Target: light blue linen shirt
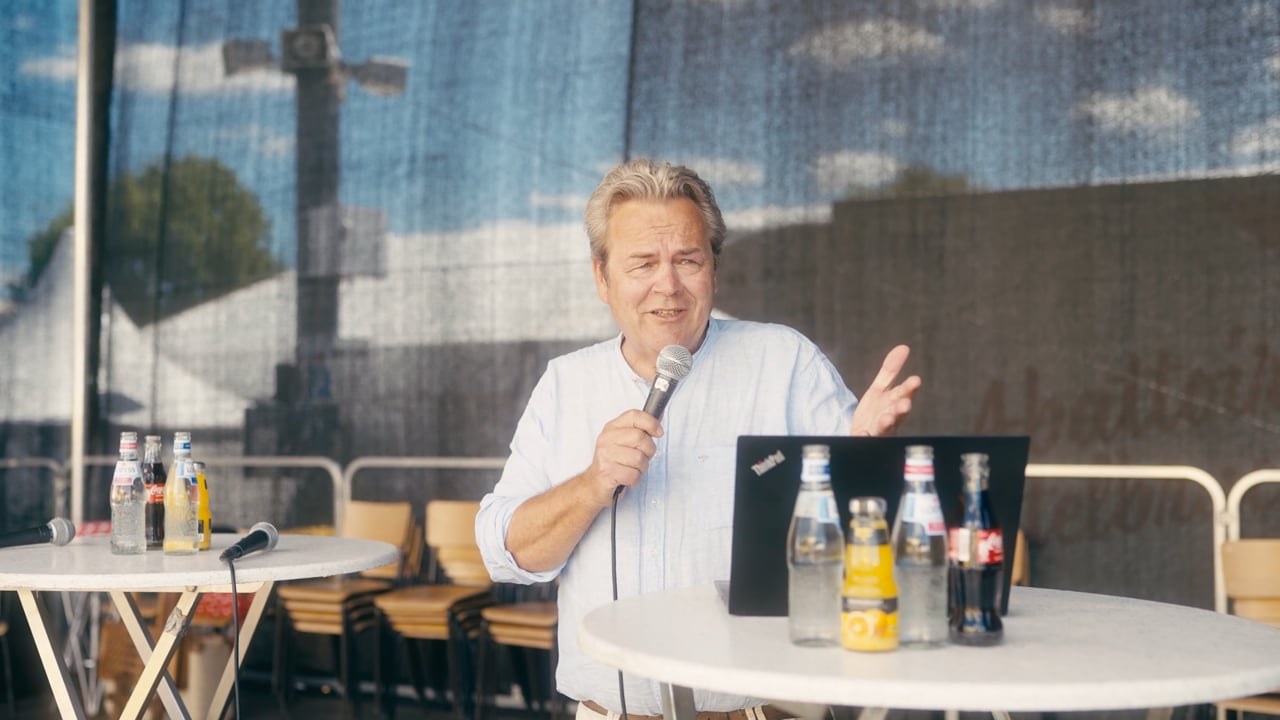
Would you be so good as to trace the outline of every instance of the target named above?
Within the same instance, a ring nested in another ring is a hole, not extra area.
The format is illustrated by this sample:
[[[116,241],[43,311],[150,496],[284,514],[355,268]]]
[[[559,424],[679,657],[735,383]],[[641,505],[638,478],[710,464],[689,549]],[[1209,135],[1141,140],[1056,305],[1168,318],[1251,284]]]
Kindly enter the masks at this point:
[[[617,559],[620,598],[665,589],[702,585],[729,578],[736,443],[739,435],[834,435],[847,433],[857,399],[822,352],[800,333],[780,325],[711,319],[705,340],[694,356],[691,373],[677,385],[662,419],[665,434],[656,441],[657,451],[640,483],[622,494],[617,507]],[[577,700],[589,699],[617,712],[620,708],[616,670],[591,660],[578,648],[578,626],[585,613],[611,601],[610,511],[600,513],[563,567],[534,574],[520,568],[505,547],[505,534],[514,511],[524,501],[584,471],[592,461],[596,440],[604,425],[627,410],[642,407],[651,386],[624,361],[620,336],[552,360],[533,392],[511,442],[511,453],[499,483],[483,500],[476,524],[476,538],[493,581],[527,583],[559,579],[559,662],[556,681],[561,692]],[[628,712],[657,716],[662,710],[658,683],[626,675]],[[695,691],[698,710],[723,711],[759,704],[751,698]]]

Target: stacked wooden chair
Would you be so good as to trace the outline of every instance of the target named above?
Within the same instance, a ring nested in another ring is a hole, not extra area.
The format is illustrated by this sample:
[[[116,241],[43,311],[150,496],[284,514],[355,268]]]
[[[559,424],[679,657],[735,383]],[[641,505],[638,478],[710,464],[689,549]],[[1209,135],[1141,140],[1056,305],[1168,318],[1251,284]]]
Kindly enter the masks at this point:
[[[555,595],[558,585],[554,582],[528,586],[496,585],[493,591],[498,603],[482,609],[478,643],[476,720],[483,720],[484,712],[493,705],[497,682],[498,652],[505,649],[528,710],[555,718],[563,713],[564,703],[555,686],[555,669],[557,662],[557,637],[558,615]]]
[[[359,676],[355,640],[361,633],[376,628],[374,598],[401,585],[406,576],[417,575],[416,563],[420,561],[420,535],[413,521],[412,506],[406,502],[395,503],[352,501],[346,507],[342,536],[387,542],[400,548],[400,559],[395,563],[356,574],[284,584],[278,588],[273,682],[283,712],[287,714],[296,663],[291,647],[298,634],[311,634],[331,637],[335,648],[338,683],[354,716],[359,717]]]
[[[494,601],[488,591],[490,580],[475,540],[475,519],[480,503],[469,501],[433,500],[425,506],[425,539],[428,552],[426,582],[378,596],[374,603],[381,621],[378,638],[391,642],[375,653],[378,663],[376,678],[386,713],[393,714],[398,673],[383,671],[386,667],[394,668],[402,645],[407,649],[415,692],[424,704],[451,705],[460,717],[469,718],[473,708],[473,654],[471,650],[479,626],[479,610]],[[433,704],[427,697],[424,679],[428,675],[434,692]],[[427,662],[428,658],[439,661],[443,657],[444,663]],[[451,698],[444,698],[446,685]]]
[[[1221,550],[1225,589],[1233,614],[1280,628],[1280,539],[1251,538],[1225,542]],[[1226,712],[1280,715],[1280,688],[1274,692],[1215,703],[1221,716]]]

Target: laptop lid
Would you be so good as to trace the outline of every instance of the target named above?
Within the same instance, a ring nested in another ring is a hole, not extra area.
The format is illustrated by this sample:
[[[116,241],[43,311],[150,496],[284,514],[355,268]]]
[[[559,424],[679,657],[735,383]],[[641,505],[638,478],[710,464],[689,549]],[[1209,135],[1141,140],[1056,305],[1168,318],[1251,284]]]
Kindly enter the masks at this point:
[[[819,442],[830,446],[832,485],[846,536],[849,528],[849,499],[859,496],[880,496],[886,500],[888,522],[891,529],[903,488],[905,449],[908,445],[922,444],[934,447],[935,484],[948,527],[959,525],[963,511],[963,487],[960,469],[960,454],[979,451],[989,455],[989,490],[993,511],[1002,528],[1006,544],[1002,613],[1007,613],[1014,540],[1019,526],[1030,439],[1026,436],[921,436],[861,437],[839,436],[740,436],[737,448],[731,570],[727,591],[728,612],[737,615],[762,616],[786,616],[788,608],[787,534],[800,482],[802,446]]]

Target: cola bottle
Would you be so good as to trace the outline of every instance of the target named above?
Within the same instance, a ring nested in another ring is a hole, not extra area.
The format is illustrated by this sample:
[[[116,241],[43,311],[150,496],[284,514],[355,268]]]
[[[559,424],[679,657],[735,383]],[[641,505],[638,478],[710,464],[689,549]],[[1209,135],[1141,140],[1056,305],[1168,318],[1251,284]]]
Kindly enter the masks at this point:
[[[988,488],[989,477],[988,456],[982,453],[968,453],[961,456],[961,467],[964,484],[964,511],[961,526],[951,529],[948,547],[948,561],[951,591],[951,606],[949,614],[949,635],[953,642],[966,645],[992,645],[1000,642],[1003,634],[1000,612],[1003,590],[1003,535],[992,508]]]
[[[141,469],[143,481],[147,491],[145,510],[145,531],[147,549],[163,548],[164,530],[164,494],[167,472],[162,460],[161,449],[162,439],[160,435],[146,435],[145,440],[145,453]]]

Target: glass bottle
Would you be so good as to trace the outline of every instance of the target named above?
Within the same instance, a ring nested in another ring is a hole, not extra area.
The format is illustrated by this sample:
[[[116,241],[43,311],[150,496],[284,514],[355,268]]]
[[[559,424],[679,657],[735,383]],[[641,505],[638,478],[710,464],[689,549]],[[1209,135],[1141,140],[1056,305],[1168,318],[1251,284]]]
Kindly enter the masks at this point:
[[[1003,590],[1003,538],[999,523],[992,509],[988,490],[989,478],[988,456],[983,453],[968,453],[961,456],[961,469],[964,485],[964,512],[961,525],[951,530],[948,548],[952,601],[950,612],[950,637],[953,642],[968,645],[994,645],[1001,641],[1003,632],[1000,612]]]
[[[801,482],[788,534],[789,603],[788,609],[790,639],[794,644],[805,646],[834,646],[840,641],[841,591],[843,564],[844,538],[830,480],[830,454],[828,445],[805,445],[803,449]]]
[[[859,497],[851,500],[849,506],[851,515],[849,539],[845,554],[845,578],[842,596],[842,644],[847,649],[861,651],[888,651],[899,647],[898,617],[898,595],[893,573],[893,559],[885,515],[886,503],[881,497]]]
[[[211,515],[210,504],[207,486],[206,469],[204,462],[196,461],[194,465],[196,474],[198,489],[197,529],[198,535],[198,550],[208,550],[211,546]]]
[[[166,480],[166,469],[162,460],[162,439],[160,435],[147,435],[142,468],[142,477],[147,490],[147,497],[145,509],[145,522],[146,544],[148,549],[158,549],[163,547],[164,531],[164,492]]]
[[[904,475],[904,490],[893,527],[894,569],[899,595],[899,638],[902,645],[939,646],[947,642],[949,633],[948,618],[946,528],[934,482],[933,453],[931,446],[913,445],[907,447]]]
[[[143,554],[146,550],[144,519],[144,509],[146,501],[146,490],[142,478],[137,456],[137,432],[127,431],[121,433],[118,458],[112,480],[110,497],[111,519],[111,532],[110,545],[112,553],[122,555]]]
[[[189,555],[197,552],[198,485],[191,453],[190,432],[176,432],[174,436],[174,459],[165,485],[164,500],[164,536],[163,547],[165,555]]]

